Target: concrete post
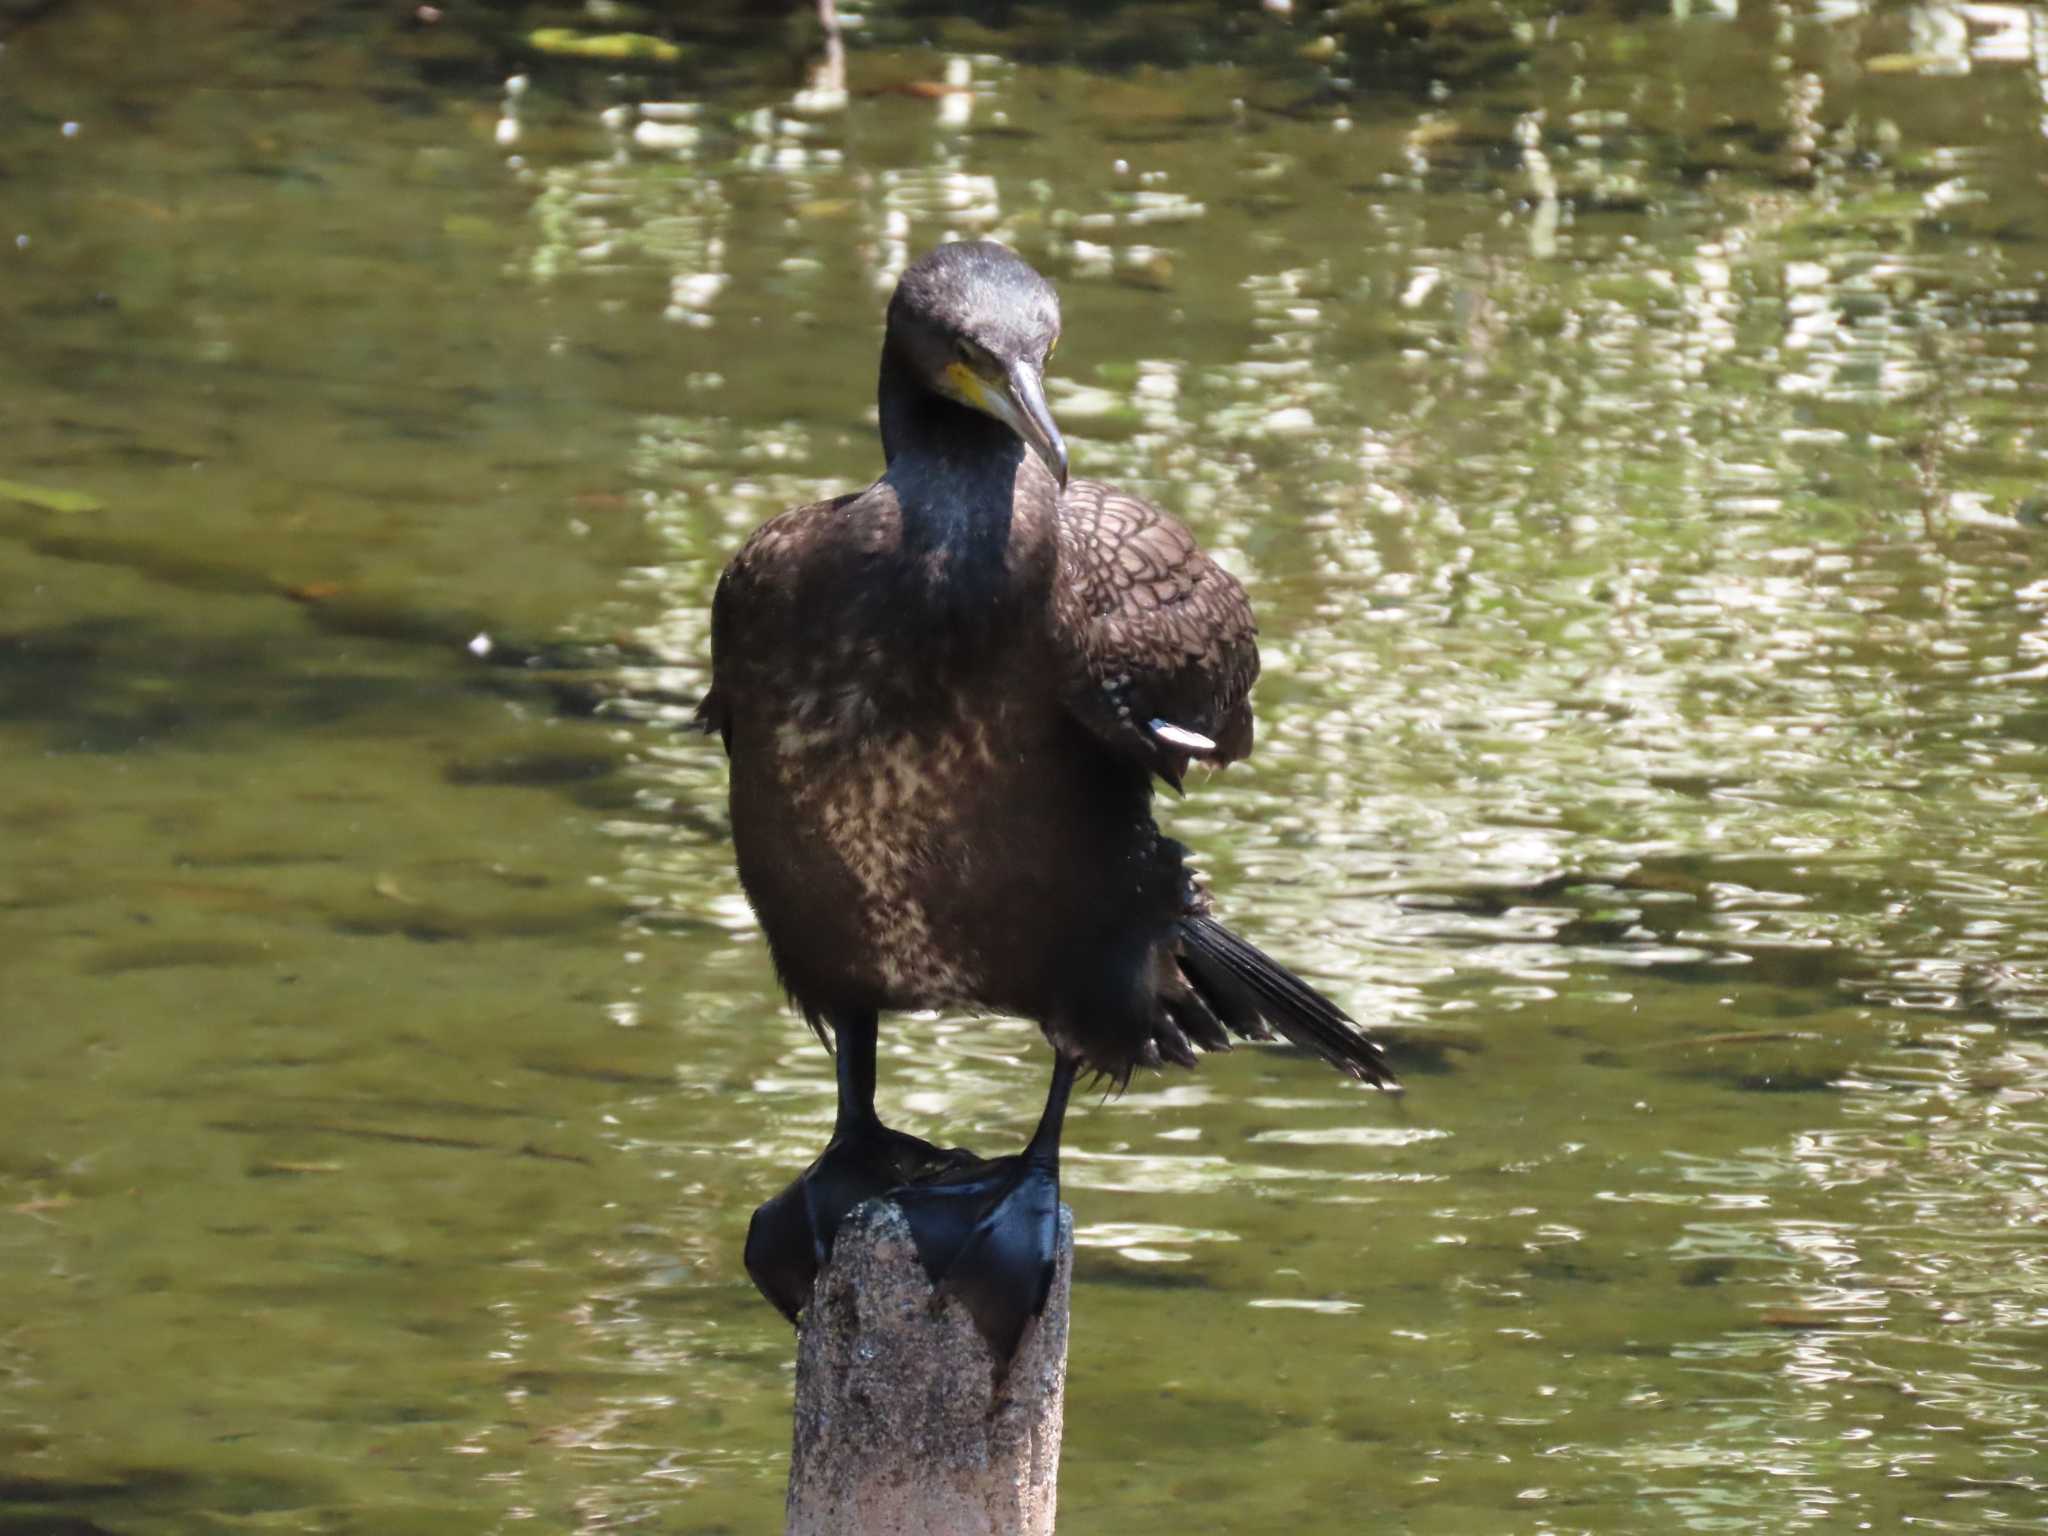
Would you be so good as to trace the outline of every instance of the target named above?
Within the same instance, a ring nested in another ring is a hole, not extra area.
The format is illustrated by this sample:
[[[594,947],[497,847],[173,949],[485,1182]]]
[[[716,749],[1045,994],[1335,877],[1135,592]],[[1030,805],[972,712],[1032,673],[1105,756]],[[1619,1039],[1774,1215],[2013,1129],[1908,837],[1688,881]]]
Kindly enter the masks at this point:
[[[800,1319],[793,1455],[787,1502],[787,1536],[1053,1536],[1061,1436],[1073,1245],[1072,1213],[1060,1207],[1058,1268],[1043,1316],[1026,1328],[1010,1372],[998,1383],[992,1355],[963,1308],[933,1293],[899,1209],[878,1199],[850,1214],[836,1236],[833,1255]]]

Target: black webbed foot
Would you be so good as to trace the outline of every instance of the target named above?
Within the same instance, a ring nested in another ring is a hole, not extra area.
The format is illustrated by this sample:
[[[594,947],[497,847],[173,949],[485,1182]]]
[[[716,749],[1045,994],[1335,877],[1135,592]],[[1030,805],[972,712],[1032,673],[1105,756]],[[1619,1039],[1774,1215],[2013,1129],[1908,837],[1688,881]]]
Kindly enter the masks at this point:
[[[980,1167],[980,1160],[961,1149],[948,1150],[872,1121],[849,1130],[836,1131],[823,1153],[789,1187],[754,1211],[744,1250],[745,1268],[762,1294],[792,1322],[810,1299],[814,1282],[829,1256],[841,1221],[859,1204],[912,1183],[933,1178],[954,1169]]]
[[[924,1269],[936,1288],[961,1299],[1003,1371],[1008,1368],[1028,1320],[1042,1312],[1054,1277],[1058,1242],[1058,1159],[1061,1127],[1077,1068],[1075,1060],[1058,1055],[1044,1113],[1028,1145],[1019,1156],[987,1162],[959,1149],[947,1150],[883,1125],[874,1113],[875,1016],[865,1011],[833,1017],[838,1053],[839,1115],[832,1138],[819,1158],[784,1191],[754,1211],[745,1248],[745,1264],[758,1289],[793,1323],[809,1299],[842,1222],[862,1202],[885,1195],[903,1209]]]
[[[1043,1310],[1054,1276],[1057,1255],[1059,1188],[1056,1164],[1028,1153],[945,1172],[926,1182],[894,1190],[890,1196],[907,1218],[919,1257],[935,1289],[955,1297],[965,1306],[1002,1369],[1014,1356],[1026,1324]]]
[[[1057,1055],[1045,1109],[1037,1129],[1021,1155],[946,1172],[892,1194],[911,1227],[914,1243],[934,1288],[960,1299],[995,1356],[999,1372],[1008,1370],[1028,1321],[1042,1313],[1055,1273],[1058,1252],[1059,1148],[1064,1116],[1078,1066],[1072,1057]]]

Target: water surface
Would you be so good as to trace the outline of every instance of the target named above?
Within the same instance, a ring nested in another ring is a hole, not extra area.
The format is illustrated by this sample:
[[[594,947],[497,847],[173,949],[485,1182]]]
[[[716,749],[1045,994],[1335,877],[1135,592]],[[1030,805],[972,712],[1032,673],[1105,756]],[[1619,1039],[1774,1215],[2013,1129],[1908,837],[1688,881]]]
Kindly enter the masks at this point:
[[[1001,237],[1056,278],[1067,310],[1054,399],[1080,467],[1170,505],[1249,582],[1262,615],[1261,753],[1169,809],[1232,920],[1386,1031],[1411,1091],[1376,1098],[1287,1053],[1247,1050],[1076,1109],[1067,1174],[1080,1232],[1062,1531],[2036,1530],[2047,1515],[2048,491],[2043,489],[2048,12],[2037,6],[1521,7],[1031,7],[978,19],[876,0],[853,33],[847,109],[799,111],[807,28],[717,8],[671,29],[681,61],[625,73],[528,51],[525,30],[575,13],[449,15],[225,0],[202,8],[57,4],[0,36],[0,1532],[772,1530],[786,1467],[792,1340],[739,1269],[746,1214],[817,1150],[832,1116],[830,1063],[782,1006],[730,870],[716,750],[677,729],[703,680],[706,600],[719,565],[761,517],[875,473],[871,388],[882,298],[908,259],[947,236]],[[1036,1120],[1047,1056],[1025,1025],[905,1020],[885,1039],[884,1110],[911,1129],[1000,1150]]]

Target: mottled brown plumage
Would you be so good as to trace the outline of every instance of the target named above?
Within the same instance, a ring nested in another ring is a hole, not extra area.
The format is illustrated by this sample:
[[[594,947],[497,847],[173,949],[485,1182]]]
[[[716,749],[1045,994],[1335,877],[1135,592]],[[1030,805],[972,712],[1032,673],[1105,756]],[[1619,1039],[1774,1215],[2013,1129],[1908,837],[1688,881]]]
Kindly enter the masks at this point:
[[[1149,503],[1099,482],[1077,481],[1067,487],[1059,508],[1059,574],[1051,620],[1068,658],[1066,705],[1099,737],[1179,789],[1190,755],[1163,745],[1147,726],[1161,719],[1215,741],[1205,758],[1221,765],[1249,755],[1254,735],[1248,695],[1260,669],[1252,610],[1240,584],[1201,552],[1181,523]]]
[[[713,684],[698,717],[727,746],[738,869],[785,987],[822,1036],[828,1025],[841,1050],[841,1127],[820,1163],[757,1216],[748,1262],[765,1292],[791,1313],[809,1291],[805,1244],[819,1261],[848,1199],[930,1177],[950,1156],[881,1127],[872,1110],[874,1029],[878,1012],[946,1006],[1020,1015],[1038,1021],[1057,1053],[1053,1097],[1025,1160],[991,1181],[970,1233],[957,1230],[957,1189],[945,1184],[927,1254],[1017,1236],[1019,1222],[1044,1223],[1068,1085],[1078,1067],[1124,1082],[1133,1070],[1279,1031],[1357,1077],[1391,1082],[1377,1049],[1331,1002],[1213,920],[1178,845],[1151,818],[1153,777],[1178,787],[1191,760],[1229,763],[1253,745],[1249,692],[1259,669],[1253,618],[1243,590],[1173,518],[1139,498],[1091,481],[1066,482],[1066,454],[1038,382],[1060,324],[1050,286],[1001,246],[944,246],[907,271],[891,304],[879,386],[886,473],[866,490],[782,514],[753,534],[724,573],[713,606]],[[945,1259],[1005,1333],[1033,1303],[1004,1291],[1005,1264]],[[894,1192],[919,1224],[917,1190]]]

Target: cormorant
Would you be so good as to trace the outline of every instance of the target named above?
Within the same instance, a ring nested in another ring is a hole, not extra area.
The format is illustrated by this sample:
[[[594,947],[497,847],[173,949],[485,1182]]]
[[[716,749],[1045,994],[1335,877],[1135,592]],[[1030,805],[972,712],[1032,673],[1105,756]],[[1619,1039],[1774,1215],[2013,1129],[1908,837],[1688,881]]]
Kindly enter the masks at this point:
[[[711,686],[696,719],[725,742],[738,871],[788,995],[837,1058],[839,1114],[827,1149],[788,1189],[754,1213],[745,1258],[757,1286],[794,1321],[844,1216],[865,1198],[889,1193],[904,1209],[933,1282],[965,1302],[1001,1362],[1044,1302],[1053,1269],[1062,1119],[1078,1070],[1126,1083],[1132,1071],[1278,1033],[1358,1078],[1392,1086],[1380,1049],[1333,1003],[1216,921],[1179,844],[1161,834],[1150,812],[1154,777],[1178,790],[1191,761],[1225,764],[1251,751],[1256,627],[1241,585],[1204,555],[1182,524],[1136,496],[1068,475],[1068,453],[1045,400],[1041,376],[1061,331],[1057,295],[1037,272],[1001,244],[943,244],[905,271],[888,306],[878,388],[885,473],[866,489],[781,514],[754,532],[722,575],[713,604]],[[884,1127],[874,1109],[878,1013],[925,1008],[979,1009],[1037,1021],[1055,1054],[1043,1119],[1020,1156],[985,1162]]]

